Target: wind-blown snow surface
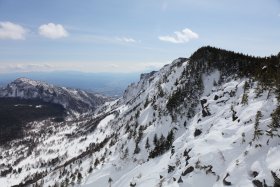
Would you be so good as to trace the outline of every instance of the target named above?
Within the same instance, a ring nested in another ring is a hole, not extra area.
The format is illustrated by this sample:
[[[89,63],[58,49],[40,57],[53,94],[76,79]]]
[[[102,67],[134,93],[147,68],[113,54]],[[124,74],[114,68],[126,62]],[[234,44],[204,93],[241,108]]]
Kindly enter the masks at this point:
[[[273,187],[274,180],[271,171],[280,176],[280,160],[279,137],[272,138],[266,135],[265,131],[269,129],[267,125],[271,122],[271,114],[276,107],[277,101],[274,94],[270,91],[264,91],[260,97],[256,97],[256,92],[257,83],[244,78],[230,77],[225,81],[217,85],[213,82],[219,82],[221,72],[214,70],[208,73],[196,72],[185,73],[190,69],[189,61],[179,59],[164,67],[158,72],[143,75],[139,83],[130,85],[121,99],[106,104],[91,116],[87,116],[75,121],[69,121],[54,128],[52,134],[48,133],[39,137],[34,152],[15,165],[13,169],[22,168],[22,173],[12,173],[0,179],[0,184],[7,186],[18,184],[26,177],[37,172],[48,171],[34,181],[45,186],[59,184],[73,184],[86,187],[99,186],[112,186],[116,187],[133,186],[151,187],[156,186],[189,186],[198,187],[213,186],[218,187],[227,185],[253,187],[253,180]],[[159,140],[162,134],[165,138],[172,129],[175,135],[171,150],[165,151],[154,158],[149,158],[149,154],[155,147],[153,140],[156,133]],[[191,95],[185,95],[186,99],[174,109],[181,109],[174,114],[167,109],[168,101],[182,86],[188,84],[193,90]],[[24,147],[12,148],[8,149],[2,148],[2,157],[0,163],[14,163],[17,158],[9,155],[24,149]],[[259,128],[264,133],[257,139],[253,139],[256,115],[258,111],[262,112]],[[241,104],[245,81],[250,82],[250,87],[246,92],[248,96],[248,104]],[[196,77],[198,73],[202,73],[203,88],[200,88]],[[40,164],[46,162],[58,157],[58,161],[48,165]],[[188,98],[199,98],[196,104],[190,103]],[[135,150],[137,142],[140,149],[138,154]],[[145,146],[148,137],[150,147]],[[207,109],[207,116],[202,113]]]
[[[139,186],[156,186],[160,184],[163,186],[193,186],[197,187],[214,186],[224,186],[222,178],[228,173],[231,173],[227,180],[235,186],[254,186],[252,182],[253,179],[252,174],[254,170],[260,174],[255,178],[261,181],[266,180],[267,184],[273,184],[273,180],[269,172],[280,168],[279,157],[280,151],[278,143],[279,139],[271,139],[265,135],[251,145],[249,145],[253,138],[253,131],[256,112],[261,110],[264,116],[260,122],[262,131],[267,130],[266,126],[270,121],[270,115],[277,103],[275,98],[265,99],[268,93],[264,93],[262,97],[255,99],[254,88],[249,90],[249,105],[245,106],[240,105],[243,90],[244,80],[231,81],[221,86],[213,87],[213,82],[207,80],[217,76],[217,71],[212,74],[204,77],[205,89],[212,83],[212,91],[207,89],[201,98],[206,99],[211,116],[203,118],[201,113],[199,112],[189,121],[189,125],[185,128],[180,128],[177,133],[181,135],[177,138],[173,144],[176,150],[174,156],[169,152],[158,158],[147,161],[146,154],[142,154],[137,163],[133,159],[120,162],[118,157],[115,157],[101,168],[93,172],[85,182],[83,186],[102,186],[108,184],[108,179],[110,176],[113,180],[112,186],[118,187],[127,186],[135,183]],[[193,172],[183,177],[182,176],[183,183],[179,183],[172,178],[178,180],[182,173],[191,165],[195,168]],[[238,120],[232,122],[232,115],[231,106],[237,111]],[[199,137],[194,137],[194,133],[195,129],[201,129],[203,133]],[[151,132],[159,132],[163,130],[155,127],[151,127],[146,136]],[[189,153],[190,158],[186,164],[185,150],[191,150]],[[168,174],[168,165],[176,167],[175,171]],[[170,120],[166,117],[166,122],[160,125],[165,126],[170,126]],[[140,120],[146,115],[145,111],[150,110],[149,106],[140,115]],[[237,90],[236,96],[230,97],[229,92]],[[214,100],[215,95],[223,96],[217,100]],[[164,179],[159,179],[161,174]],[[255,147],[260,144],[262,147]],[[269,139],[269,145],[266,144]],[[241,137],[244,132],[245,136]],[[171,124],[176,126],[179,124]],[[130,149],[134,149],[131,145]]]

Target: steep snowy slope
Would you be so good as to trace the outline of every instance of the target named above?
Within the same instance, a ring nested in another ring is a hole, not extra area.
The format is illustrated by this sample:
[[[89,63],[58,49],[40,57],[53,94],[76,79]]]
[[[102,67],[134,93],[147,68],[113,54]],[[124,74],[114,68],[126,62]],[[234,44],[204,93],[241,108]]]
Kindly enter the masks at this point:
[[[97,94],[89,93],[81,90],[55,86],[44,82],[31,80],[26,78],[19,78],[9,84],[4,88],[0,89],[0,97],[17,97],[27,99],[42,99],[43,101],[55,103],[60,104],[65,108],[74,112],[87,112],[96,108],[101,105],[109,99],[105,97]]]
[[[264,134],[270,128],[266,127],[271,123],[271,119],[270,115],[276,107],[277,101],[274,95],[270,95],[269,100],[267,97],[269,91],[265,91],[260,97],[256,98],[255,90],[257,83],[252,83],[251,88],[247,90],[248,94],[248,104],[241,104],[243,94],[243,89],[246,79],[239,79],[230,81],[218,86],[212,86],[215,79],[218,83],[219,73],[216,71],[203,77],[205,90],[200,99],[210,115],[203,117],[202,104],[196,108],[196,114],[191,120],[185,116],[173,123],[170,116],[164,116],[155,120],[143,133],[143,140],[139,143],[140,153],[135,155],[133,152],[135,145],[134,140],[128,142],[124,136],[121,141],[127,145],[129,152],[128,156],[120,162],[118,158],[123,158],[122,150],[116,151],[119,156],[114,157],[100,169],[95,170],[85,182],[84,186],[97,186],[108,185],[108,178],[113,179],[112,186],[146,186],[193,186],[197,187],[214,186],[225,186],[229,185],[236,186],[263,186],[266,184],[273,187],[274,181],[271,171],[279,173],[279,157],[280,151],[279,138],[272,138]],[[167,136],[167,132],[172,129],[176,135],[172,150],[154,159],[148,159],[149,152],[153,149],[153,142],[154,134]],[[154,118],[148,115],[155,112],[149,105],[147,108],[141,111],[138,120],[140,127],[149,123]],[[258,111],[263,112],[259,121],[260,125],[256,127],[256,117]],[[148,137],[150,141],[151,147],[146,149],[146,143]],[[263,134],[256,137],[256,128]],[[146,92],[151,92],[148,88]]]
[[[198,49],[189,59],[179,58],[172,63],[163,67],[160,71],[142,75],[140,81],[129,86],[125,92],[123,97],[115,101],[107,103],[90,115],[85,115],[78,119],[65,121],[56,126],[47,121],[41,124],[44,128],[40,131],[35,124],[29,124],[34,131],[29,131],[29,137],[22,141],[15,141],[6,147],[1,147],[0,174],[0,183],[6,186],[18,185],[22,186],[31,184],[45,186],[113,186],[117,187],[130,186],[191,186],[195,187],[216,186],[279,186],[280,176],[280,165],[279,124],[280,118],[279,99],[279,57],[259,58],[250,57],[239,54],[209,47]]]
[[[175,60],[171,65],[165,67],[159,72],[143,76],[139,83],[130,86],[123,97],[123,105],[119,108],[121,112],[117,123],[125,124],[122,128],[118,127],[117,141],[115,149],[111,149],[114,154],[109,162],[105,162],[105,166],[96,169],[85,182],[84,186],[101,186],[110,183],[114,186],[221,186],[231,185],[236,186],[271,186],[276,185],[279,175],[280,164],[276,157],[280,155],[279,142],[279,131],[274,136],[270,134],[272,121],[271,117],[278,104],[277,100],[271,88],[259,88],[263,84],[255,80],[255,75],[247,76],[237,75],[244,73],[240,68],[242,64],[223,69],[219,62],[215,65],[209,63],[210,59],[206,59],[203,65],[197,63],[200,59],[195,62],[190,60],[182,59]],[[170,151],[167,151],[173,138],[169,139],[171,131],[175,140]],[[256,62],[259,69],[264,69],[261,62]],[[158,141],[154,142],[157,134]],[[207,49],[205,53],[212,53]]]
[[[131,157],[119,164],[118,157],[114,159],[101,169],[93,173],[87,181],[85,186],[106,185],[110,176],[114,181],[113,186],[128,186],[135,183],[139,186],[156,186],[160,184],[164,186],[179,186],[178,180],[181,176],[183,182],[181,186],[225,186],[224,180],[229,182],[234,186],[254,186],[252,181],[266,181],[266,184],[273,184],[271,172],[279,169],[279,163],[277,163],[279,154],[279,139],[266,136],[254,140],[254,128],[256,115],[258,111],[262,111],[262,117],[260,121],[260,130],[265,133],[266,127],[270,121],[270,114],[277,104],[276,99],[266,100],[267,92],[261,97],[255,100],[254,88],[249,90],[250,107],[237,104],[241,102],[244,80],[240,80],[230,82],[220,87],[214,89],[215,91],[208,96],[204,95],[201,99],[206,99],[211,116],[203,117],[202,112],[198,112],[193,119],[189,121],[187,127],[178,129],[180,124],[184,124],[184,119],[172,124],[167,117],[161,126],[165,126],[164,130],[160,128],[149,127],[149,130],[142,140],[153,139],[149,132],[155,132],[159,135],[162,133],[166,136],[167,125],[173,125],[176,133],[180,134],[173,144],[174,153],[171,151],[158,158],[148,160],[148,153],[145,149],[145,140],[139,147],[145,151],[140,152],[141,156],[136,156],[131,153]],[[224,92],[237,90],[236,96],[231,96]],[[236,112],[237,119],[233,122],[232,115],[233,115],[232,106]],[[227,173],[231,174],[225,179]],[[213,100],[218,95],[219,99]],[[133,145],[128,148],[134,149]],[[132,158],[137,158],[136,162]]]

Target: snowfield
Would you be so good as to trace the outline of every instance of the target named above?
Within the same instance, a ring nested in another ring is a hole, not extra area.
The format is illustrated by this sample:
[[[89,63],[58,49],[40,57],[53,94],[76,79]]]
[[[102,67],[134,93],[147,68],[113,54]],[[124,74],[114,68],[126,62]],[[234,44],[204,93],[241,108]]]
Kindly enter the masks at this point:
[[[249,90],[249,99],[250,103],[245,107],[235,102],[241,102],[242,92],[245,80],[232,81],[218,87],[213,87],[213,80],[219,77],[218,71],[214,73],[204,77],[205,91],[201,98],[206,99],[211,116],[203,118],[200,111],[189,122],[188,128],[180,128],[179,132],[180,136],[176,138],[173,144],[175,151],[174,156],[169,152],[153,160],[147,160],[147,153],[141,153],[141,157],[136,160],[140,163],[135,163],[135,160],[128,159],[124,162],[118,163],[118,157],[113,157],[111,161],[107,163],[101,168],[91,173],[82,186],[107,186],[109,176],[113,179],[112,186],[118,187],[127,186],[134,183],[141,187],[152,186],[193,186],[198,187],[213,186],[217,187],[224,186],[222,179],[230,172],[230,176],[226,179],[236,186],[249,186],[254,187],[252,180],[252,173],[255,171],[260,174],[255,178],[261,181],[265,180],[267,184],[273,184],[273,179],[270,175],[270,170],[276,170],[280,168],[279,157],[280,150],[277,139],[271,139],[265,135],[251,145],[248,144],[252,141],[255,116],[258,111],[263,111],[263,117],[261,121],[263,131],[267,130],[266,127],[270,120],[270,115],[277,103],[276,99],[272,95],[270,100],[265,99],[268,93],[264,93],[262,97],[255,99],[254,87]],[[152,107],[149,106],[140,113],[139,123],[144,124],[151,120]],[[167,123],[158,128],[147,129],[146,138],[150,133],[163,131],[161,127],[171,125],[168,119],[160,119]],[[215,101],[214,99],[215,95],[219,95],[236,89],[239,94],[234,97],[226,95]],[[178,180],[182,173],[190,166],[194,167],[194,171],[186,176],[182,177],[183,183],[178,183]],[[238,121],[233,122],[231,107],[233,105],[237,113]],[[171,173],[167,174],[168,165],[176,166],[176,170]],[[189,153],[190,158],[186,164],[184,153],[185,150],[191,150]],[[195,138],[193,134],[196,129],[201,129],[203,133]],[[218,102],[225,99],[225,103]],[[160,180],[160,175],[165,176]],[[269,145],[266,144],[269,139],[270,141]],[[262,147],[255,147],[260,144]],[[198,107],[198,111],[202,109]],[[244,138],[241,134],[245,134]],[[142,164],[140,160],[144,160]]]
[[[271,115],[278,105],[275,93],[269,89],[264,89],[262,93],[258,93],[259,82],[249,78],[239,77],[234,74],[226,77],[217,69],[206,70],[202,71],[198,65],[190,63],[188,59],[179,58],[172,63],[163,67],[160,71],[142,75],[140,81],[129,86],[122,97],[116,101],[108,102],[94,112],[75,118],[69,117],[65,122],[57,123],[46,121],[31,123],[25,142],[19,141],[12,142],[11,147],[0,147],[1,155],[0,164],[2,172],[12,167],[12,171],[1,177],[0,182],[1,186],[36,184],[40,186],[71,186],[100,187],[104,186],[121,187],[129,186],[146,187],[204,187],[208,186],[219,187],[230,186],[253,187],[278,185],[277,180],[280,176],[280,148],[278,136],[269,137],[270,126],[272,119]]]

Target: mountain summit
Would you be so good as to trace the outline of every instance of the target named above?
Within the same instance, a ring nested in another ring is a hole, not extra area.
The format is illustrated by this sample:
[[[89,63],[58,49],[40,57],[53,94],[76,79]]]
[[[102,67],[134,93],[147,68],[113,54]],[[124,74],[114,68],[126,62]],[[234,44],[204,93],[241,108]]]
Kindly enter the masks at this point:
[[[10,83],[4,88],[0,89],[0,97],[13,97],[27,99],[40,99],[46,102],[56,103],[62,105],[66,109],[73,112],[83,113],[84,112],[94,111],[97,107],[105,103],[109,99],[104,96],[83,91],[78,89],[74,89],[56,86],[41,81],[37,81],[26,78],[19,78],[14,81]]]
[[[280,164],[279,159],[280,153],[279,140],[280,136],[279,75],[280,56],[275,56],[259,58],[207,46],[199,49],[189,58],[178,58],[158,71],[142,75],[139,82],[130,85],[120,99],[102,105],[91,115],[71,121],[63,122],[58,126],[49,125],[47,130],[37,134],[34,126],[32,137],[27,136],[25,140],[11,142],[6,148],[2,148],[0,163],[2,167],[0,180],[1,184],[21,186],[29,185],[54,186],[80,185],[88,187],[95,186],[112,186],[116,187],[133,186],[147,187],[154,186],[188,186],[199,187],[212,186],[216,187],[225,186],[238,186],[255,187],[280,186]]]

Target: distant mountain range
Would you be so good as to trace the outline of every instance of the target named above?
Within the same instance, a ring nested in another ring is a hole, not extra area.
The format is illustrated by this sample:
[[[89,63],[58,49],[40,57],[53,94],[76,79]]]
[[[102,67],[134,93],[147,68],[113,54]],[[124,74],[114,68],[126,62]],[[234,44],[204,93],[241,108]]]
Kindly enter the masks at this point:
[[[89,73],[70,71],[56,71],[54,72],[39,72],[17,73],[8,73],[0,74],[0,86],[4,86],[19,77],[24,77],[35,80],[47,82],[55,85],[74,88],[82,89],[88,91],[101,93],[108,96],[115,97],[120,97],[125,89],[130,83],[138,81],[141,73]]]
[[[10,97],[26,99],[39,99],[43,101],[62,105],[64,108],[70,112],[74,112],[83,113],[93,111],[99,106],[103,104],[107,101],[109,101],[109,98],[99,94],[87,92],[82,90],[63,87],[56,86],[45,82],[32,80],[27,78],[19,78],[14,81],[10,83],[5,87],[0,89],[0,97],[10,98]]]

